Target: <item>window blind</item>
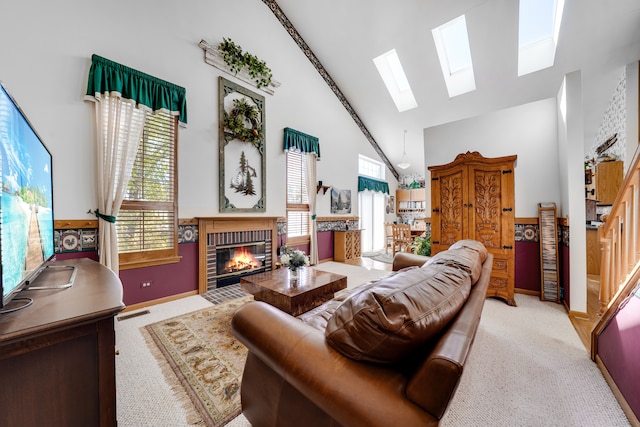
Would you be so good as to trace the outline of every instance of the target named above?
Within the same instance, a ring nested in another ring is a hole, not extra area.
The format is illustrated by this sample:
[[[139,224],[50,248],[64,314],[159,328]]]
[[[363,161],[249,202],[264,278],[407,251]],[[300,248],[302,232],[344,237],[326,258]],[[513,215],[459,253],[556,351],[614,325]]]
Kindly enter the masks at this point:
[[[287,151],[286,157],[287,159],[287,234],[288,238],[309,236],[310,232],[310,227],[309,204],[307,194],[305,177],[306,175],[306,164],[303,153],[296,151]]]
[[[175,241],[177,230],[176,181],[176,142],[176,118],[166,113],[147,114],[142,136],[123,203],[116,223],[118,234],[119,253],[123,253],[174,250],[177,246]],[[157,254],[149,253],[148,257],[157,257]]]

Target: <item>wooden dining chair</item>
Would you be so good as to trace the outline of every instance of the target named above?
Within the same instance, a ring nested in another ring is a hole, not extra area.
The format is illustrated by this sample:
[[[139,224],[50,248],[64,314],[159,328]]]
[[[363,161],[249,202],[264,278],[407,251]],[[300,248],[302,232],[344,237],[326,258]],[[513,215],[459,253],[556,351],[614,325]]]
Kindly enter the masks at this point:
[[[393,224],[391,223],[385,223],[385,253],[388,253],[389,249],[393,247]]]
[[[394,256],[397,251],[409,252],[413,243],[410,226],[407,224],[394,224],[392,228],[393,241],[392,248]]]

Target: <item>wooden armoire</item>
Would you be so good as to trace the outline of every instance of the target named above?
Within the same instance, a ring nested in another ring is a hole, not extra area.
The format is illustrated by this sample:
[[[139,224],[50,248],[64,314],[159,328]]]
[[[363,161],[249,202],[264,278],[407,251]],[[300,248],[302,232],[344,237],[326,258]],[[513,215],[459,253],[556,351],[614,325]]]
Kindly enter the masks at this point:
[[[514,292],[515,262],[515,228],[514,165],[517,155],[494,158],[486,158],[477,152],[467,152],[457,156],[453,162],[447,164],[427,167],[431,174],[431,221],[432,255],[444,250],[457,241],[464,239],[472,239],[482,242],[494,258],[493,268],[487,296],[502,298],[510,305],[515,306]]]

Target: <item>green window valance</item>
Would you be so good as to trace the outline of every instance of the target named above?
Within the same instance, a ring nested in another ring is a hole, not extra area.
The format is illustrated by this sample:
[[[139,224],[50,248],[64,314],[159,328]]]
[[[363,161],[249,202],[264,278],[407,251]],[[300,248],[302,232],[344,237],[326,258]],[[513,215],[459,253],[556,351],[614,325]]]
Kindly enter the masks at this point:
[[[284,130],[284,150],[297,149],[302,152],[309,153],[314,152],[320,159],[320,153],[319,140],[318,138],[287,127]]]
[[[385,193],[389,195],[389,186],[387,182],[377,180],[360,176],[358,176],[358,190],[359,192],[367,190]]]
[[[129,99],[154,111],[165,111],[173,115],[177,115],[180,122],[187,124],[186,92],[184,88],[93,54],[92,59],[92,64],[89,72],[87,90],[85,99],[94,99],[104,93],[116,92],[125,99]]]

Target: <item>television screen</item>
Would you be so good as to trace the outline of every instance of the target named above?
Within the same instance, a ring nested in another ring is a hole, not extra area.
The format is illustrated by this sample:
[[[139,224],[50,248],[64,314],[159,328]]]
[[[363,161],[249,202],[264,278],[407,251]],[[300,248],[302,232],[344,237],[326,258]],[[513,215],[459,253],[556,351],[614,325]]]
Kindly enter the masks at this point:
[[[2,191],[0,197],[0,229],[1,279],[2,297],[0,307],[5,306],[42,268],[54,255],[54,237],[52,179],[52,156],[18,105],[8,92],[4,84],[0,83],[0,175],[2,182]]]

